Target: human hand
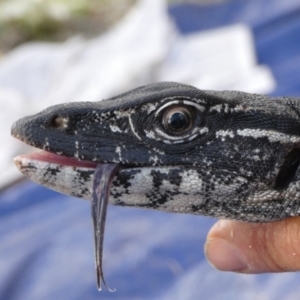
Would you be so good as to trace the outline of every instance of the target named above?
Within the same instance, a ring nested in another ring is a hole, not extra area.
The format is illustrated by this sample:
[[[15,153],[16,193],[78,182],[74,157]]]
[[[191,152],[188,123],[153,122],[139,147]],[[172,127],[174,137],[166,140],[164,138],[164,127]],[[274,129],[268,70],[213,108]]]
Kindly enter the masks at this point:
[[[280,221],[265,223],[251,223],[227,220],[220,220],[214,225],[208,234],[205,246],[205,253],[208,260],[215,268],[224,271],[231,271],[241,273],[248,273],[283,272],[300,270],[300,217],[293,217]]]

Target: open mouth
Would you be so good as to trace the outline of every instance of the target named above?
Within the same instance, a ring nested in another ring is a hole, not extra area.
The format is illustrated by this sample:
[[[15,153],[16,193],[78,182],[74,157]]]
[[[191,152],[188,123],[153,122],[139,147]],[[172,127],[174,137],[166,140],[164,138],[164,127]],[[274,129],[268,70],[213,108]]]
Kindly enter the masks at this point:
[[[87,168],[96,168],[98,164],[99,163],[84,160],[80,161],[74,158],[67,157],[59,155],[45,151],[37,151],[39,152],[35,152],[28,154],[20,155],[16,157],[15,156],[14,162],[19,162],[23,159],[29,159],[27,160],[46,162],[59,165],[76,167]]]
[[[37,176],[38,180],[34,180],[41,183],[41,180],[54,179],[55,181],[59,181],[59,174],[63,168],[65,169],[64,173],[70,175],[70,178],[77,178],[71,172],[80,174],[77,176],[88,179],[82,175],[87,171],[93,178],[90,183],[91,185],[91,210],[93,222],[95,246],[96,269],[98,290],[101,290],[101,280],[107,288],[108,288],[105,282],[102,266],[102,257],[106,215],[110,192],[110,188],[112,181],[115,176],[122,168],[119,164],[98,164],[94,162],[86,161],[79,161],[74,158],[70,158],[44,151],[40,151],[29,154],[16,156],[14,160],[17,167],[22,173],[33,179]],[[61,184],[63,187],[64,183]]]

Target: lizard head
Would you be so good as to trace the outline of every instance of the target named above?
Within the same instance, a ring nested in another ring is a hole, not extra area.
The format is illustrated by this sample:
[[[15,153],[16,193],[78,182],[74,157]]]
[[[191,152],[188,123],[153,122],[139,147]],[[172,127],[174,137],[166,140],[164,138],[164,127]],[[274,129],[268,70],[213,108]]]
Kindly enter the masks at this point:
[[[33,116],[23,118],[15,123],[12,128],[12,135],[31,145],[51,153],[46,155],[48,162],[54,162],[54,154],[67,160],[69,165],[93,168],[99,163],[109,163],[122,165],[125,169],[119,174],[127,174],[126,181],[128,186],[129,178],[137,178],[139,172],[149,175],[151,188],[156,184],[160,189],[165,184],[168,188],[168,200],[161,204],[143,198],[138,206],[152,207],[168,210],[196,213],[247,220],[271,220],[285,217],[284,207],[287,203],[284,198],[297,195],[300,178],[298,170],[300,159],[300,109],[296,101],[289,98],[271,98],[264,96],[231,91],[216,92],[199,90],[190,86],[176,83],[156,83],[135,89],[110,99],[98,102],[72,103],[53,106]],[[162,205],[177,197],[175,193],[190,196],[192,200],[170,207]],[[120,200],[119,204],[127,205],[126,201]],[[280,206],[277,213],[269,213]],[[121,195],[130,193],[129,189]],[[172,189],[172,182],[177,182]],[[264,214],[261,207],[266,207]],[[146,194],[151,192],[144,190]],[[290,201],[290,205],[296,204]]]
[[[197,155],[199,148],[209,136],[209,127],[214,126],[214,113],[210,114],[206,111],[209,106],[208,95],[194,88],[180,84],[167,83],[163,84],[155,84],[139,88],[113,98],[94,103],[89,102],[81,103],[71,103],[53,106],[33,116],[26,117],[13,124],[12,134],[28,144],[52,153],[81,160],[99,162],[117,163],[130,166],[169,165],[192,165],[198,162]],[[214,104],[222,104],[217,98],[211,97]]]

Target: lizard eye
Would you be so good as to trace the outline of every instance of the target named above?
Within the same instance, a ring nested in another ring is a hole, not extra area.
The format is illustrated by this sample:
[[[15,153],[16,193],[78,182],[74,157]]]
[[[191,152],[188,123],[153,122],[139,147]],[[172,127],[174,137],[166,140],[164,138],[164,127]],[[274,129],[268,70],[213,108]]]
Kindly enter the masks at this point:
[[[193,123],[193,114],[191,110],[185,107],[172,107],[168,109],[167,109],[163,116],[163,124],[165,129],[169,134],[178,135],[187,132],[192,127]]]
[[[173,144],[184,143],[187,141],[191,141],[207,133],[208,129],[205,125],[205,106],[183,98],[181,99],[174,99],[164,104],[155,111],[154,116],[157,122],[152,123],[150,130],[145,130],[147,138],[154,139],[160,141],[166,144]]]

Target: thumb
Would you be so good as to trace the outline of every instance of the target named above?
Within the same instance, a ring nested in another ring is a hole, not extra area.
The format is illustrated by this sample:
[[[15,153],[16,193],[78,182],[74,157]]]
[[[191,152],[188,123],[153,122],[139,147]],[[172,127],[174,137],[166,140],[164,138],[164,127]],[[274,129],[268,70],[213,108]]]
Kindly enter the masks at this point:
[[[216,223],[209,232],[205,246],[205,251],[208,261],[216,268],[223,271],[232,271],[242,273],[286,272],[287,271],[295,271],[300,270],[300,217],[295,217],[280,221],[268,223],[249,223],[237,221],[221,220]]]

